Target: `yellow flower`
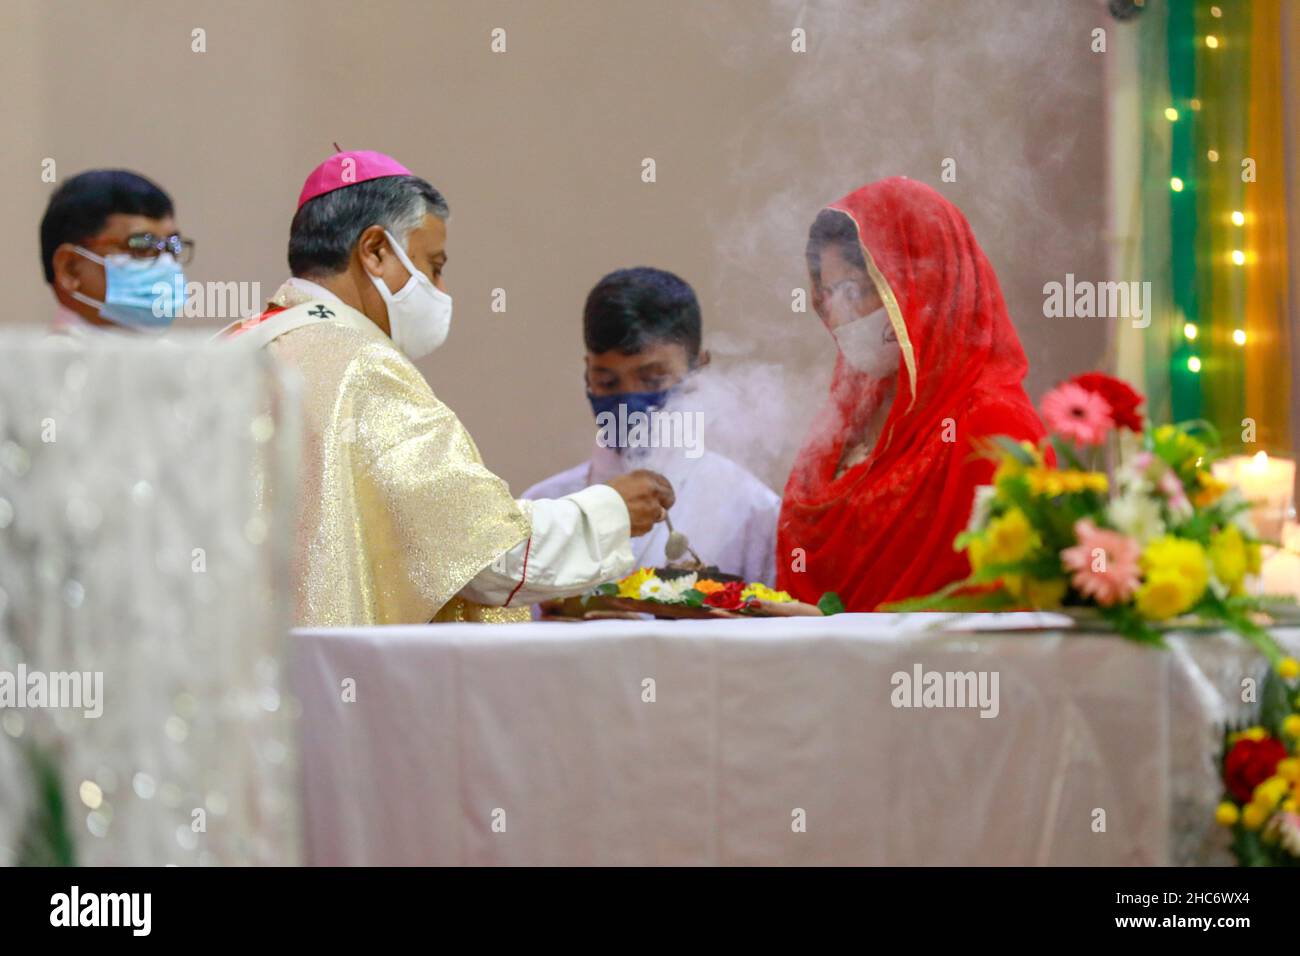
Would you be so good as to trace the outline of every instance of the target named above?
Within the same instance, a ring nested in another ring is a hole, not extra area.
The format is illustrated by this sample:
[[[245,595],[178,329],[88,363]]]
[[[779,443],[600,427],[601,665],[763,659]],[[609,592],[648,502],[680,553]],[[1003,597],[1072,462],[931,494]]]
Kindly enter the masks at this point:
[[[1257,575],[1261,572],[1262,566],[1262,551],[1260,543],[1256,541],[1251,541],[1246,545],[1247,563],[1247,573]]]
[[[1157,454],[1167,462],[1177,469],[1194,466],[1197,460],[1203,458],[1207,450],[1204,444],[1175,425],[1162,425],[1155,429],[1153,436]]]
[[[1238,593],[1241,589],[1247,569],[1248,561],[1246,543],[1239,529],[1234,525],[1229,525],[1225,528],[1212,536],[1209,551],[1209,557],[1217,578],[1234,593]]]
[[[1032,550],[1036,543],[1036,536],[1030,523],[1022,511],[1016,507],[1005,514],[990,521],[986,534],[988,562],[994,564],[1011,563],[1023,559]]]
[[[641,568],[619,581],[618,586],[618,597],[639,599],[642,584],[656,576],[652,568]]]
[[[1252,795],[1252,804],[1256,804],[1268,811],[1274,809],[1289,792],[1289,783],[1280,776],[1272,776],[1256,786]]]
[[[1276,770],[1276,774],[1290,783],[1294,783],[1300,779],[1300,759],[1293,757],[1281,759],[1277,765]]]
[[[1025,466],[1010,456],[1004,456],[995,471],[993,478],[994,487],[1000,486],[1007,480],[1016,477],[1024,472]]]
[[[1198,597],[1208,582],[1209,569],[1204,548],[1194,540],[1167,535],[1149,542],[1141,558],[1143,570],[1152,573],[1172,571],[1187,579]]]
[[[1224,483],[1212,478],[1208,472],[1198,472],[1196,477],[1199,487],[1189,496],[1192,503],[1199,508],[1207,508],[1213,505],[1225,492],[1227,487]]]
[[[967,542],[965,550],[973,572],[978,572],[989,563],[987,557],[987,542],[981,537],[972,537]]]
[[[763,584],[756,582],[751,582],[742,591],[742,598],[747,599],[754,598],[759,600],[780,603],[793,602],[791,595],[784,591],[777,591]]]
[[[1139,609],[1148,616],[1158,619],[1172,616],[1188,609],[1198,601],[1204,592],[1209,580],[1209,566],[1204,548],[1197,541],[1167,535],[1149,542],[1141,557],[1141,565],[1148,578],[1138,595]],[[1146,602],[1153,610],[1151,614],[1141,608],[1143,590],[1148,590]]]
[[[1215,478],[1211,472],[1207,470],[1197,471],[1197,481],[1200,486],[1191,497],[1195,506],[1203,508],[1208,507],[1218,500],[1230,488],[1228,484]]]
[[[1063,471],[1040,467],[1026,471],[1026,478],[1031,492],[1036,495],[1054,497],[1069,493],[1079,493],[1085,491],[1094,491],[1100,494],[1106,493],[1108,486],[1108,479],[1104,473],[1073,470]]]
[[[1240,817],[1240,813],[1237,806],[1233,803],[1225,801],[1220,803],[1216,809],[1215,814],[1216,822],[1220,825],[1226,827],[1230,827],[1237,823]]]
[[[1189,598],[1189,589],[1183,581],[1172,574],[1167,573],[1152,576],[1138,588],[1135,597],[1137,609],[1142,616],[1152,620],[1163,620],[1177,615],[1194,603],[1194,598]]]
[[[1005,452],[1000,455],[999,463],[994,475],[993,485],[1000,485],[1006,479],[1015,477],[1024,473],[1027,467],[1013,456]],[[1032,443],[1025,441],[1020,441],[1020,446],[1032,459],[1035,466],[1041,466],[1043,462],[1042,452]]]
[[[1246,806],[1242,812],[1242,824],[1249,830],[1258,830],[1266,820],[1269,814],[1264,809],[1253,803]]]
[[[1028,578],[1025,583],[1024,594],[1026,602],[1034,609],[1047,610],[1059,607],[1067,591],[1067,582],[1063,579],[1044,580],[1032,578]]]
[[[1295,658],[1287,657],[1281,660],[1278,667],[1278,674],[1284,679],[1291,680],[1300,675],[1300,663]]]
[[[705,595],[720,591],[724,589],[724,584],[711,579],[701,579],[696,582],[695,589]]]
[[[1269,737],[1268,733],[1262,726],[1253,726],[1241,731],[1230,734],[1228,738],[1229,743],[1235,743],[1240,740],[1245,739],[1258,742]]]
[[[1300,738],[1300,715],[1295,714],[1291,714],[1283,720],[1282,727],[1283,733],[1292,738]]]
[[[1281,805],[1281,809],[1288,813],[1296,813],[1297,804],[1295,799],[1291,798],[1287,798]]]

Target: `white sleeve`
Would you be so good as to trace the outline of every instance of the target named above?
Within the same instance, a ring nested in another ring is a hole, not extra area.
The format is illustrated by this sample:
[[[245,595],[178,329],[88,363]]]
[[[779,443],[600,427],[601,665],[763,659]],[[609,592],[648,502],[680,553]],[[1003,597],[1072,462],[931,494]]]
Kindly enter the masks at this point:
[[[463,597],[486,606],[521,606],[553,598],[580,594],[602,582],[620,578],[633,571],[634,559],[630,543],[630,518],[622,496],[609,485],[597,484],[559,499],[518,500],[518,505],[531,520],[531,535],[483,569],[460,591]]]

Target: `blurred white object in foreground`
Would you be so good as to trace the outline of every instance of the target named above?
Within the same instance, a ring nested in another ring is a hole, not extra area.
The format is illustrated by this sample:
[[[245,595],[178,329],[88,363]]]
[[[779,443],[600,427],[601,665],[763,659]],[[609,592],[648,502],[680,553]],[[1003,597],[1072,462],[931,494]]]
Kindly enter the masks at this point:
[[[20,695],[0,710],[0,861],[138,865],[291,863],[297,859],[295,790],[289,732],[293,704],[280,690],[280,646],[290,614],[288,551],[295,509],[289,497],[297,459],[296,393],[269,362],[179,338],[179,349],[119,336],[75,347],[31,331],[0,333],[0,686]],[[36,761],[48,768],[53,789],[42,792]],[[82,706],[65,706],[79,692]]]

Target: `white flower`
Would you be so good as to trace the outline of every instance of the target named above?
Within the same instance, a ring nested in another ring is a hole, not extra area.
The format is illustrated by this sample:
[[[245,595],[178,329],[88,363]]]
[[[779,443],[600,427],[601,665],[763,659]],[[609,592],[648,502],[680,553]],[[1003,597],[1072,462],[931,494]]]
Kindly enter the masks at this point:
[[[996,488],[990,484],[976,487],[972,511],[967,530],[971,532],[978,532],[983,530],[988,522],[993,501],[996,495]]]
[[[1283,812],[1276,817],[1275,827],[1281,844],[1292,857],[1300,857],[1300,817],[1290,812]]]
[[[1228,522],[1236,526],[1243,536],[1250,540],[1254,540],[1259,536],[1253,520],[1250,508],[1239,508],[1245,501],[1239,487],[1233,486],[1228,489],[1216,504],[1224,510],[1238,509]]]
[[[643,600],[651,599],[656,600],[667,600],[667,583],[656,576],[652,576],[644,581],[640,587],[638,597]]]
[[[660,599],[674,602],[683,602],[685,592],[693,588],[698,580],[698,573],[693,573],[664,582],[664,587],[667,594]]]
[[[1164,534],[1165,527],[1161,517],[1161,509],[1159,500],[1143,494],[1129,491],[1112,500],[1109,505],[1109,515],[1112,522],[1119,531],[1134,538],[1142,545]]]

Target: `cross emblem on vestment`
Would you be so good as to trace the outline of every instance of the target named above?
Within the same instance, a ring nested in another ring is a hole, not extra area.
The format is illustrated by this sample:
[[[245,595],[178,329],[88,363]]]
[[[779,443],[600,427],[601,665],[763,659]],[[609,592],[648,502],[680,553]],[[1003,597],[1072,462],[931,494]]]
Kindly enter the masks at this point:
[[[321,319],[329,318],[334,316],[334,312],[328,309],[322,304],[318,304],[316,307],[308,311],[307,315]]]

